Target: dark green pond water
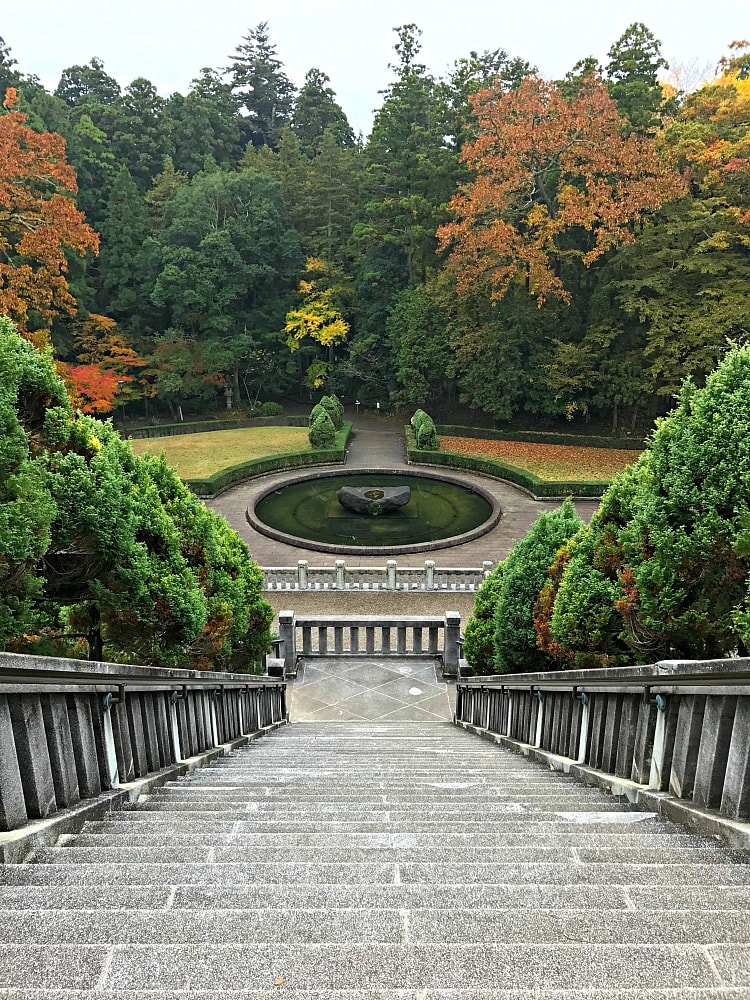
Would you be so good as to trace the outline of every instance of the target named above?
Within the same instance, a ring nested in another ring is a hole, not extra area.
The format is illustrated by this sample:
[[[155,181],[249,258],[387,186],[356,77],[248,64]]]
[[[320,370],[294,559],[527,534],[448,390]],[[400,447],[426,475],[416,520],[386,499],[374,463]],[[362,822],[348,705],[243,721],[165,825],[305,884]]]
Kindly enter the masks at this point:
[[[492,506],[483,496],[458,484],[430,478],[366,473],[314,478],[282,487],[260,500],[255,507],[255,517],[270,527],[294,536],[336,545],[386,546],[405,545],[440,540],[472,530],[487,520],[492,512]],[[336,494],[342,486],[369,488],[405,485],[411,487],[411,499],[406,506],[379,516],[352,513],[340,505]]]

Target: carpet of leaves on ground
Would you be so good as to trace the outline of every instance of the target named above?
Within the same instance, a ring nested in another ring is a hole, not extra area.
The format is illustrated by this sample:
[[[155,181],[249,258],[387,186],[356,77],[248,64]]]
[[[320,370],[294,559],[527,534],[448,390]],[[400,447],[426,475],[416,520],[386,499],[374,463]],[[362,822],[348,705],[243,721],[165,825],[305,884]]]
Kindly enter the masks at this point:
[[[555,445],[526,442],[467,438],[441,435],[441,450],[498,462],[529,472],[544,480],[551,481],[562,481],[609,482],[620,472],[638,458],[638,452],[625,449],[606,449],[567,445]]]
[[[168,462],[181,477],[189,479],[204,478],[229,467],[258,458],[282,454],[311,451],[307,428],[283,427],[270,427],[245,428],[131,441],[134,451],[138,454],[164,452]]]

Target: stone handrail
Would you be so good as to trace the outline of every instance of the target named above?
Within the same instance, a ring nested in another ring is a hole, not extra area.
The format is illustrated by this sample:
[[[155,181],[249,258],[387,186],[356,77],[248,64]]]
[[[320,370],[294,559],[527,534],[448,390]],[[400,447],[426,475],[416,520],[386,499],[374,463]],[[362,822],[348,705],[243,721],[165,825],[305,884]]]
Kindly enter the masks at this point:
[[[344,559],[337,559],[334,566],[310,566],[307,560],[299,560],[296,567],[263,567],[265,590],[376,590],[399,591],[476,591],[494,566],[492,561],[484,561],[481,567],[436,567],[434,560],[426,560],[423,567],[401,567],[395,559],[388,559],[384,566],[347,566]]]
[[[282,677],[296,676],[298,659],[315,656],[374,656],[379,657],[416,655],[429,656],[441,660],[444,676],[457,676],[460,648],[460,614],[447,611],[444,616],[408,616],[394,617],[372,616],[300,616],[291,611],[280,611],[279,616],[279,638],[275,643],[274,659],[269,660],[269,674]]]
[[[151,668],[0,653],[0,831],[18,830],[33,820],[44,820],[65,809],[191,759],[246,735],[273,727],[286,719],[285,686],[277,680],[249,675]]]
[[[665,661],[641,667],[461,678],[457,685],[456,723],[579,777],[625,795],[639,805],[706,832],[717,832],[743,846],[750,846],[750,835],[735,831],[732,824],[750,817],[750,658],[713,661]]]

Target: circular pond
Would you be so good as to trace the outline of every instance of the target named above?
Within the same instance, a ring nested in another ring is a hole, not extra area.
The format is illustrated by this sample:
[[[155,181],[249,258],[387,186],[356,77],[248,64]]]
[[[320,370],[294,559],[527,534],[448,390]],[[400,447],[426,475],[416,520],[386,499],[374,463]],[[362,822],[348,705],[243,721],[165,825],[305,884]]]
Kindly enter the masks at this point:
[[[491,495],[477,488],[443,476],[386,470],[359,473],[322,473],[295,478],[265,492],[247,512],[247,520],[257,530],[276,539],[316,550],[362,554],[419,551],[460,544],[489,531],[502,515]],[[339,501],[339,491],[364,494],[401,492],[407,486],[412,493],[405,504],[385,511],[378,503],[370,513],[352,510]]]

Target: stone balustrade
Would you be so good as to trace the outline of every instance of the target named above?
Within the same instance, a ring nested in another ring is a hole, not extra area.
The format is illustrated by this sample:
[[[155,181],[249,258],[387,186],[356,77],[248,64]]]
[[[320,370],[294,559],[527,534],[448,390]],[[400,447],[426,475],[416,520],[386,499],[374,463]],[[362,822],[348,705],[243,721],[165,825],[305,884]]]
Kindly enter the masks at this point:
[[[226,744],[238,738],[282,723],[286,719],[285,686],[280,681],[248,675],[162,669],[0,653],[0,831],[14,830],[112,790]]]
[[[460,614],[448,611],[442,616],[300,616],[287,610],[279,612],[279,638],[275,643],[274,658],[269,660],[269,674],[282,677],[296,676],[298,659],[316,656],[351,656],[382,657],[414,655],[434,657],[442,662],[443,674],[448,677],[457,676],[460,648]]]
[[[400,567],[395,559],[388,559],[384,566],[347,566],[344,559],[338,559],[333,566],[310,566],[307,560],[299,560],[296,567],[264,567],[264,589],[271,591],[286,590],[292,591],[325,590],[450,591],[475,592],[494,566],[492,561],[484,561],[480,568],[437,567],[434,561],[428,560],[420,567]]]
[[[624,795],[641,806],[695,826],[698,812],[714,811],[731,822],[750,817],[750,660],[742,659],[711,661],[665,661],[641,667],[459,678],[455,722],[552,765]]]

